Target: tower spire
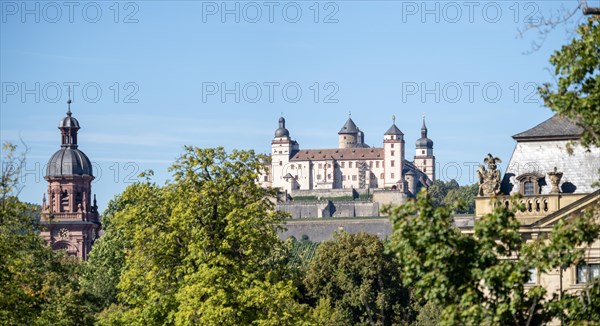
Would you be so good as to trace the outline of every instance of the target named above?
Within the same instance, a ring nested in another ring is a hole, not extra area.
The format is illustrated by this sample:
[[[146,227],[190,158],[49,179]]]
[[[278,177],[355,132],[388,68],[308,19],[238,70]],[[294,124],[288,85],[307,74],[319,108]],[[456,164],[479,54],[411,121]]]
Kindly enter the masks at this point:
[[[423,138],[427,138],[427,129],[425,121],[425,114],[423,111],[423,119],[421,131],[421,137]]]
[[[68,110],[67,115],[70,116],[71,116],[71,113],[70,106],[72,102],[71,97],[71,89],[69,85],[68,92],[68,100],[67,102],[68,106]]]
[[[71,90],[69,87],[68,94],[68,100],[67,102],[68,106],[68,110],[66,114],[66,117],[61,120],[59,124],[59,128],[61,131],[61,136],[62,140],[61,142],[63,147],[68,147],[77,148],[77,132],[80,127],[78,121],[72,115],[70,107],[72,102],[71,97]]]

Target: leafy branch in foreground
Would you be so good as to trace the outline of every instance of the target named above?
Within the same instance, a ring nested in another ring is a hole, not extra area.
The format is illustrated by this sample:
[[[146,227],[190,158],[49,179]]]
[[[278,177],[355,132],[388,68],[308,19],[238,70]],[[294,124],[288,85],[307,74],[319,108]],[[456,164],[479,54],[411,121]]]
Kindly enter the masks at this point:
[[[475,221],[472,235],[464,234],[453,225],[452,209],[448,207],[434,207],[429,195],[423,190],[415,200],[398,207],[387,209],[393,224],[393,232],[389,249],[397,255],[402,269],[402,280],[405,286],[414,288],[416,295],[443,309],[441,320],[442,325],[466,324],[532,325],[563,317],[574,320],[595,320],[593,315],[578,313],[591,310],[584,308],[568,296],[547,298],[545,289],[539,286],[525,286],[530,276],[529,270],[534,266],[545,271],[579,261],[565,253],[577,252],[579,247],[589,246],[598,236],[598,226],[585,217],[574,217],[571,221],[559,223],[546,240],[540,239],[530,244],[526,243],[519,232],[519,223],[515,217],[515,211],[507,209],[504,205],[496,205],[493,212]],[[567,318],[556,307],[569,308],[573,313]],[[591,298],[595,306],[600,298]],[[598,292],[594,289],[590,294]]]

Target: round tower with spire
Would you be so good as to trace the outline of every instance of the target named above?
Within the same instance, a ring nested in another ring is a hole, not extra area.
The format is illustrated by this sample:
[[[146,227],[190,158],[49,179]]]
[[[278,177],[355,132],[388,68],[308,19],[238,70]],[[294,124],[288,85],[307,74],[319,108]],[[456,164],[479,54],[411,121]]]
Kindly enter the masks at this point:
[[[100,226],[95,194],[92,198],[91,183],[94,178],[92,164],[87,155],[78,149],[77,135],[80,128],[78,120],[73,117],[70,106],[72,102],[69,97],[67,114],[59,123],[59,128],[61,135],[61,148],[51,156],[46,167],[45,179],[48,183],[48,198],[44,194],[41,223],[44,227],[41,235],[53,249],[59,249],[66,250],[68,254],[85,260],[87,259],[93,243],[97,237]]]
[[[433,141],[428,138],[428,130],[425,121],[425,115],[423,115],[423,121],[421,131],[421,137],[416,142],[416,150],[414,160],[414,165],[420,170],[427,175],[430,180],[433,181],[435,180],[435,157],[433,151]]]
[[[349,114],[349,118],[338,133],[339,137],[339,149],[346,148],[352,148],[358,143],[360,131],[354,122],[351,118],[351,114]]]

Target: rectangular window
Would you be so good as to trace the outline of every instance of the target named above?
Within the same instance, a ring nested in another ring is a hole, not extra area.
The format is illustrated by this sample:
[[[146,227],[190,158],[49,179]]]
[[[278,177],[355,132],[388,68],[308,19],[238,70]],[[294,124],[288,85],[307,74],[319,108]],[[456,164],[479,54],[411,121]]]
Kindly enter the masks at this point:
[[[279,161],[279,165],[282,166],[282,161]]]
[[[320,162],[318,165],[318,169],[322,169],[323,167],[323,166]]]
[[[395,162],[396,161],[392,160],[390,162],[391,167],[394,167],[395,166]]]
[[[526,284],[537,284],[537,269],[534,267],[533,267],[528,270],[529,274],[529,278]]]
[[[331,163],[327,164],[327,168],[331,168],[331,164],[329,164]]]
[[[394,148],[394,144],[392,142],[391,147],[392,148]]]
[[[391,178],[394,179],[395,177],[394,173],[391,173]]]
[[[391,156],[394,156],[395,155],[395,151],[393,149],[391,152]]]
[[[302,165],[298,165],[298,169],[302,169]]]
[[[291,168],[293,171],[294,167],[294,164],[291,164],[290,166],[290,170]]]
[[[532,182],[528,181],[530,182],[525,182],[524,187],[524,195],[534,195],[534,186],[533,182]]]
[[[345,166],[345,162],[341,162],[340,165],[341,163],[341,168],[344,168]]]
[[[328,174],[327,177],[327,179],[331,179],[331,174]]]
[[[373,161],[370,161],[369,163],[369,167],[372,168],[373,168]]]
[[[380,179],[384,179],[384,173],[381,173],[380,175]]]
[[[321,175],[319,174],[317,174],[317,180],[321,180]]]
[[[422,154],[425,154],[425,150],[422,150]]]
[[[379,168],[379,161],[376,161],[376,168]]]
[[[348,164],[350,169],[351,167],[352,169],[352,163],[354,162],[349,162]]]
[[[352,177],[352,181],[356,181],[357,179],[357,175],[353,175]]]
[[[264,176],[264,182],[267,182],[268,180],[268,176]]]
[[[584,284],[594,279],[600,278],[600,266],[599,262],[594,264],[581,264],[577,266],[577,270],[576,281],[577,284]]]

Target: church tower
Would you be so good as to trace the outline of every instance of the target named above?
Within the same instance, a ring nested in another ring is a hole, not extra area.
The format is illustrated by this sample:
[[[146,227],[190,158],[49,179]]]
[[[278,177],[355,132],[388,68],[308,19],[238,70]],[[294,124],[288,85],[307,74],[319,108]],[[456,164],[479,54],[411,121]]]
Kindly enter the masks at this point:
[[[414,159],[414,165],[421,171],[426,174],[431,181],[435,181],[435,157],[433,154],[433,141],[427,137],[428,131],[425,122],[425,117],[423,117],[423,122],[421,130],[421,138],[416,141],[416,151]]]
[[[48,198],[44,195],[43,200],[41,222],[43,228],[41,235],[54,250],[66,250],[69,255],[87,260],[90,251],[93,243],[98,236],[100,225],[95,195],[92,197],[91,183],[94,178],[90,159],[78,148],[77,139],[77,134],[80,127],[78,120],[73,117],[70,109],[71,101],[69,98],[67,116],[60,121],[58,127],[61,133],[61,147],[50,159],[46,167],[45,179],[48,183]]]

